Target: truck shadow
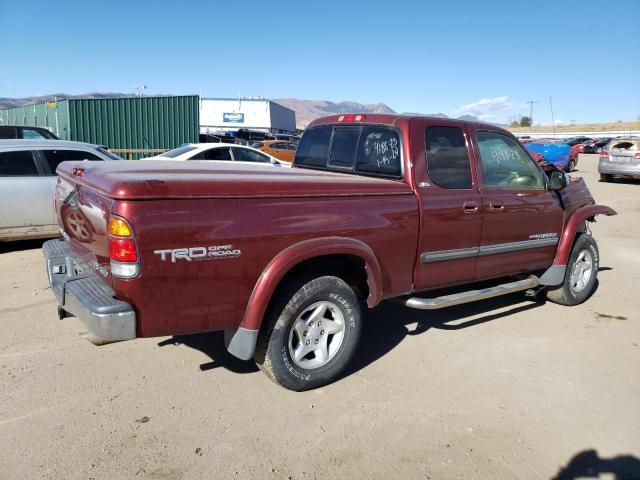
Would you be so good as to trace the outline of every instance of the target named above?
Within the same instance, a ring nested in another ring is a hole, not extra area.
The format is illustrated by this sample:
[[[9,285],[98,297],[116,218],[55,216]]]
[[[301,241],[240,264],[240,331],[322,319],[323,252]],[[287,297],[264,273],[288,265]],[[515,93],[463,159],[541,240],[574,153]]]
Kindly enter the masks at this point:
[[[367,314],[361,343],[353,360],[341,378],[347,377],[374,362],[396,347],[408,335],[418,335],[428,332],[431,328],[454,331],[472,327],[480,324],[510,316],[516,313],[536,308],[545,302],[539,299],[526,299],[522,293],[510,295],[429,312],[411,309],[395,302],[384,302]],[[222,367],[236,373],[253,373],[259,370],[252,361],[243,361],[233,356],[226,351],[223,332],[211,332],[207,333],[175,336],[159,342],[157,346],[182,345],[201,351],[212,360],[200,365],[200,371],[206,371]],[[501,310],[510,306],[514,306],[505,310]],[[414,328],[407,327],[414,324]]]
[[[600,474],[610,474],[606,477],[616,480],[640,480],[640,459],[632,455],[619,455],[615,457],[607,458],[600,457],[595,449],[589,449],[574,455],[567,465],[561,468],[552,480],[596,479],[601,478]]]
[[[412,309],[392,301],[384,302],[370,312],[365,323],[364,331],[358,351],[343,377],[347,377],[374,362],[396,347],[407,336],[421,335],[432,329],[454,331],[461,330],[488,322],[506,318],[515,314],[544,306],[545,297],[527,298],[521,292],[509,295],[442,309],[429,311]]]
[[[14,252],[36,249],[41,249],[44,242],[50,239],[46,238],[44,239],[35,239],[14,241],[0,242],[0,254]]]
[[[424,334],[433,329],[451,331],[461,330],[492,321],[503,319],[507,320],[512,315],[541,307],[547,302],[543,293],[535,297],[526,297],[522,291],[511,294],[481,301],[430,311],[412,309],[393,301],[385,301],[372,310],[366,313],[362,338],[354,358],[340,378],[346,378],[373,363],[395,348],[405,337]],[[258,367],[251,361],[243,361],[229,354],[225,348],[223,332],[210,332],[206,333],[175,336],[157,343],[161,347],[171,345],[183,345],[197,350],[208,356],[212,360],[200,365],[201,372],[223,367],[235,373],[244,374],[258,372]],[[592,295],[599,288],[597,279]],[[608,266],[599,270],[611,270]]]

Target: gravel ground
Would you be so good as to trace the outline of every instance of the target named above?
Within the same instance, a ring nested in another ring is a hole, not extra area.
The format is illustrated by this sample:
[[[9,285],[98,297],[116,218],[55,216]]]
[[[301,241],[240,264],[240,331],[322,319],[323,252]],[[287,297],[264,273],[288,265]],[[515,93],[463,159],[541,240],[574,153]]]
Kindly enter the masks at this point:
[[[274,385],[249,362],[241,362],[225,354],[221,334],[136,340],[97,348],[80,337],[82,326],[76,318],[57,320],[55,299],[49,291],[39,241],[0,245],[0,479],[128,479],[254,478],[259,479],[362,478],[516,478],[520,479],[569,478],[602,474],[600,478],[631,478],[640,471],[640,182],[597,183],[596,156],[582,155],[577,174],[585,177],[597,201],[617,209],[619,216],[602,218],[592,227],[601,252],[599,286],[591,299],[576,308],[531,301],[518,294],[427,314],[386,302],[370,313],[363,343],[353,366],[344,378],[328,387],[305,393],[292,393]]]

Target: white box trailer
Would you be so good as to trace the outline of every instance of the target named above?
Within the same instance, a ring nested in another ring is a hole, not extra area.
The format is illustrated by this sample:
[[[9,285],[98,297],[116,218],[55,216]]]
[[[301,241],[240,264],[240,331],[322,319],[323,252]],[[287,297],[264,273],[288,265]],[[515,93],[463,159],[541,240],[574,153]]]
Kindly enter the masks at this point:
[[[241,128],[269,133],[295,133],[296,129],[295,111],[264,98],[241,98],[237,99],[219,98],[200,98],[200,133],[212,134],[237,131]]]

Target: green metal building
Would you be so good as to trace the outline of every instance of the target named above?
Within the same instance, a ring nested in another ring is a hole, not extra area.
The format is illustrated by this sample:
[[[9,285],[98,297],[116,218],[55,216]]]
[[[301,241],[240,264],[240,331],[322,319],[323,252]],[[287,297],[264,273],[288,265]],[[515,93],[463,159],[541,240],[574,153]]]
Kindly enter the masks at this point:
[[[171,149],[188,142],[199,142],[199,96],[132,97],[99,99],[68,99],[18,107],[0,111],[0,124],[47,127],[62,139],[85,142],[103,145],[113,150],[142,150]],[[129,154],[122,152],[124,158],[139,158],[150,154],[137,153]]]

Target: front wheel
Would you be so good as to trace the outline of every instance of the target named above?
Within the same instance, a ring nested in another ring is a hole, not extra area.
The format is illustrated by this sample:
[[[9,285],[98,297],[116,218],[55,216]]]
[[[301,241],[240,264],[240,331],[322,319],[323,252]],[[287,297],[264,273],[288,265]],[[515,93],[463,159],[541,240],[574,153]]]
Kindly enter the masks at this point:
[[[362,330],[362,315],[359,301],[353,289],[339,277],[323,276],[310,280],[291,281],[275,299],[265,318],[265,322],[260,332],[254,358],[258,366],[276,383],[290,390],[301,391],[317,388],[332,382],[340,375],[352,358],[357,348]]]
[[[547,290],[546,295],[549,300],[558,304],[571,306],[579,304],[588,299],[593,292],[596,284],[597,275],[599,267],[599,251],[596,243],[590,235],[582,234],[576,239],[567,267],[563,283],[559,286],[555,288]]]

